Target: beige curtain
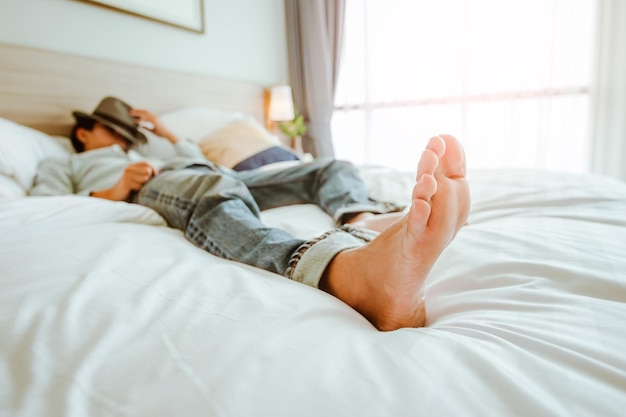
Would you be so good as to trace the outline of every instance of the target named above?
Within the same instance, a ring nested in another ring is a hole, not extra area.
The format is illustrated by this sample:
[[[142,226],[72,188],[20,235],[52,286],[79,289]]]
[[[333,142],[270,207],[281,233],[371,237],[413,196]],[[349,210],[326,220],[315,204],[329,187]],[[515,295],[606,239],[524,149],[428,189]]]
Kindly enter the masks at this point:
[[[599,17],[598,60],[594,90],[595,101],[593,106],[594,120],[592,160],[592,172],[613,177],[626,181],[626,0],[599,0]]]
[[[295,104],[307,122],[308,131],[303,140],[303,149],[315,156],[334,156],[330,124],[333,111],[335,90],[337,81],[342,40],[345,5],[345,0],[286,0],[286,12],[290,75],[290,80],[293,90]]]

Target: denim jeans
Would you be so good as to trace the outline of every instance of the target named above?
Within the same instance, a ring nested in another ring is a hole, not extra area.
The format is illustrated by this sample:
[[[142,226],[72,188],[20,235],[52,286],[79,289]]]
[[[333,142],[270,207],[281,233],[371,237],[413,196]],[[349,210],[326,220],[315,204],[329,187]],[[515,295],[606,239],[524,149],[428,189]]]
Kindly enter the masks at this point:
[[[320,159],[278,170],[255,170],[236,172],[210,164],[196,164],[182,168],[166,168],[143,186],[133,201],[151,208],[163,216],[170,226],[182,230],[191,242],[215,255],[261,268],[316,287],[328,264],[340,251],[362,245],[374,237],[373,233],[347,226],[340,227],[344,215],[361,212],[387,213],[402,210],[399,206],[389,203],[380,203],[369,198],[367,188],[353,165],[347,162],[328,159]],[[260,211],[283,206],[308,203],[317,205],[336,220],[337,228],[311,241],[299,240],[283,230],[266,226],[259,219]]]

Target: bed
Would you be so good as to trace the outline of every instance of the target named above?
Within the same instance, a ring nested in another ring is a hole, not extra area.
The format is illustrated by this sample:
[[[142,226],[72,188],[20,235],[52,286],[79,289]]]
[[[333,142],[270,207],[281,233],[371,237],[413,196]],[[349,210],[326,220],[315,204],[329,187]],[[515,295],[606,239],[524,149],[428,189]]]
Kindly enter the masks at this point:
[[[200,76],[153,71],[139,82],[127,82],[147,72],[138,67],[2,44],[0,74],[0,270],[0,416],[622,416],[626,404],[626,184],[598,176],[529,171],[470,171],[472,206],[469,222],[437,262],[426,283],[427,327],[381,333],[355,311],[326,293],[256,268],[214,257],[192,245],[152,210],[136,205],[75,196],[30,197],[27,189],[42,158],[68,152],[63,141],[74,109],[92,109],[105,94],[119,94],[163,114],[181,114],[179,109],[209,108],[222,118],[262,117],[262,86],[202,76],[203,90],[193,88]],[[263,211],[262,220],[306,239],[332,227],[332,221],[315,206],[303,205]],[[412,184],[412,173],[396,172],[382,167],[362,166],[361,171],[374,197],[406,204]],[[149,93],[150,85],[174,77],[181,93]],[[73,72],[80,61],[82,77]]]

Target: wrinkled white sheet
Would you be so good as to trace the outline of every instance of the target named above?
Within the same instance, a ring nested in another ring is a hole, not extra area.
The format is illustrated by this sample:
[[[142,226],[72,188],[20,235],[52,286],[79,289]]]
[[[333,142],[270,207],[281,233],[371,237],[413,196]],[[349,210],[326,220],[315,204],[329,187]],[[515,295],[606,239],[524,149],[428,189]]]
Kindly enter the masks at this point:
[[[157,214],[140,206],[78,197],[28,198],[0,201],[0,416],[585,416],[623,416],[626,402],[626,185],[599,178],[519,171],[471,173],[473,209],[469,222],[437,263],[427,282],[428,327],[380,333],[358,314],[326,293],[254,268],[213,257],[187,242],[179,231],[168,229]],[[295,206],[263,212],[264,221],[310,237],[331,226],[331,220],[314,206]],[[406,202],[413,178],[371,168],[363,172],[377,196]]]

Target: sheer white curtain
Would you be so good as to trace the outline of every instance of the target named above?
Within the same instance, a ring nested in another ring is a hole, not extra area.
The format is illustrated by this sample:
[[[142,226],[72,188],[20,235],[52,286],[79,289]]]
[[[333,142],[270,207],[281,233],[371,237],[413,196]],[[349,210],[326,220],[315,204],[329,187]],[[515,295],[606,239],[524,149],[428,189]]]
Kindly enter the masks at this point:
[[[626,0],[600,0],[599,23],[598,63],[594,88],[594,108],[593,157],[592,170],[596,173],[611,176],[626,181]]]
[[[469,168],[524,168],[587,172],[591,166],[592,87],[595,51],[597,0],[446,0],[430,1],[398,0],[347,0],[343,50],[332,125],[334,148],[338,158],[411,170],[429,137],[441,133],[456,134],[463,142],[467,151]]]
[[[335,156],[331,136],[331,120],[340,59],[344,18],[345,0],[285,0],[290,68],[290,81],[292,85],[296,105],[305,118],[309,129],[303,140],[303,149],[315,156]]]

